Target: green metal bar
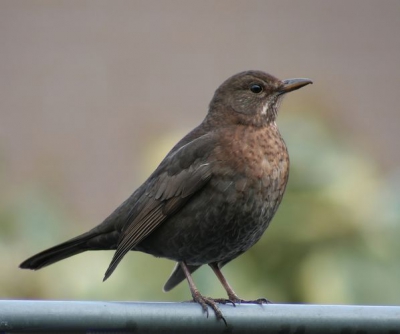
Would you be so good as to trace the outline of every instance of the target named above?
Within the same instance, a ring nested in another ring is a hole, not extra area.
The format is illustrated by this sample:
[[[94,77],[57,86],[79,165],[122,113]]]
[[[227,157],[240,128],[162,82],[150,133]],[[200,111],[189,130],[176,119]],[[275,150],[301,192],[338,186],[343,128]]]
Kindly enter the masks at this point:
[[[200,333],[318,333],[381,333],[400,334],[400,307],[394,306],[361,306],[317,305],[287,305],[279,304],[257,305],[244,304],[235,306],[229,305],[220,305],[228,326],[222,321],[218,321],[211,309],[208,319],[202,311],[200,306],[194,303],[153,303],[131,302],[45,301],[26,301],[2,300],[0,304],[0,333],[37,333],[42,332],[77,333]]]

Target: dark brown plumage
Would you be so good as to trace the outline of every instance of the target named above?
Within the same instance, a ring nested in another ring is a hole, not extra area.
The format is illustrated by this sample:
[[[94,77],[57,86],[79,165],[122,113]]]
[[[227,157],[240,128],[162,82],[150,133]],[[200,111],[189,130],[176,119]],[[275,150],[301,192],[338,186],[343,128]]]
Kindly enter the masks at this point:
[[[23,262],[19,267],[36,270],[76,254],[89,250],[117,250],[105,274],[104,281],[108,278],[128,251],[135,250],[170,259],[178,263],[163,290],[169,291],[187,277],[193,298],[207,311],[207,305],[211,306],[218,317],[224,319],[215,302],[244,302],[234,292],[221,273],[220,268],[247,250],[258,241],[268,226],[281,201],[289,175],[289,159],[287,150],[275,122],[280,102],[284,94],[312,83],[309,79],[294,79],[281,81],[271,75],[258,71],[247,71],[232,76],[218,88],[210,104],[208,114],[202,123],[176,144],[149,178],[102,223],[84,234],[35,255]],[[228,300],[203,297],[195,287],[190,274],[203,264],[209,264],[227,291]]]

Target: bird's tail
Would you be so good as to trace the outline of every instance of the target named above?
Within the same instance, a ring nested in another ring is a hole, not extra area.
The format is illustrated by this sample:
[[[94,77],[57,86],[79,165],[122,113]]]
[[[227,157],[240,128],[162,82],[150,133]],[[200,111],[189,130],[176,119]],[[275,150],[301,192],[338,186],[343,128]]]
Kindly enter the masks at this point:
[[[177,263],[172,272],[171,275],[168,280],[164,286],[163,291],[167,292],[171,290],[181,282],[186,279],[185,275],[179,263]],[[200,266],[191,265],[187,265],[188,268],[190,273],[192,273],[197,270]]]
[[[50,248],[39,253],[29,258],[20,264],[20,268],[24,269],[28,269],[37,270],[54,263],[69,257],[83,252],[90,249],[86,246],[88,241],[94,237],[93,233],[89,232],[83,234],[58,245]]]

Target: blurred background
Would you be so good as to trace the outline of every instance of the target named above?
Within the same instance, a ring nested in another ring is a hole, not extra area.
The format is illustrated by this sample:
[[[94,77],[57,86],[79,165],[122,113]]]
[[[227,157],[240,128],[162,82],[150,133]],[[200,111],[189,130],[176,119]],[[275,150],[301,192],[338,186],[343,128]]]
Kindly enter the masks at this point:
[[[399,111],[400,65],[400,2],[396,0],[278,1],[195,0],[139,1],[1,0],[0,5],[0,299],[44,299],[178,301],[191,299],[185,282],[168,294],[160,292],[173,266],[173,262],[133,252],[127,255],[108,282],[101,282],[113,252],[88,252],[35,272],[18,270],[19,263],[31,255],[86,231],[102,221],[146,179],[170,148],[187,132],[202,121],[214,91],[227,77],[244,70],[259,69],[281,78],[310,77],[315,84],[286,96],[277,122],[291,152],[291,174],[286,195],[268,231],[256,246],[224,268],[224,273],[241,298],[265,297],[275,302],[347,304],[400,304],[400,298],[400,115]],[[204,295],[223,297],[224,292],[209,268],[204,267],[193,276]]]

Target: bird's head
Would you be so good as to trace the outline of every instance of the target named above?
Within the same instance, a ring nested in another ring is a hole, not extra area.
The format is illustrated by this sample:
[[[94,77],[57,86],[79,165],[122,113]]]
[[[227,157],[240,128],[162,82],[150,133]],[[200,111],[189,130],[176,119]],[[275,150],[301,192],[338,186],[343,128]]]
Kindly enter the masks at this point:
[[[225,81],[216,91],[210,105],[208,117],[220,124],[241,124],[258,126],[262,126],[275,121],[280,103],[285,93],[290,92],[312,83],[311,80],[303,78],[283,80],[282,81],[269,74],[259,71],[247,71],[236,74]]]

